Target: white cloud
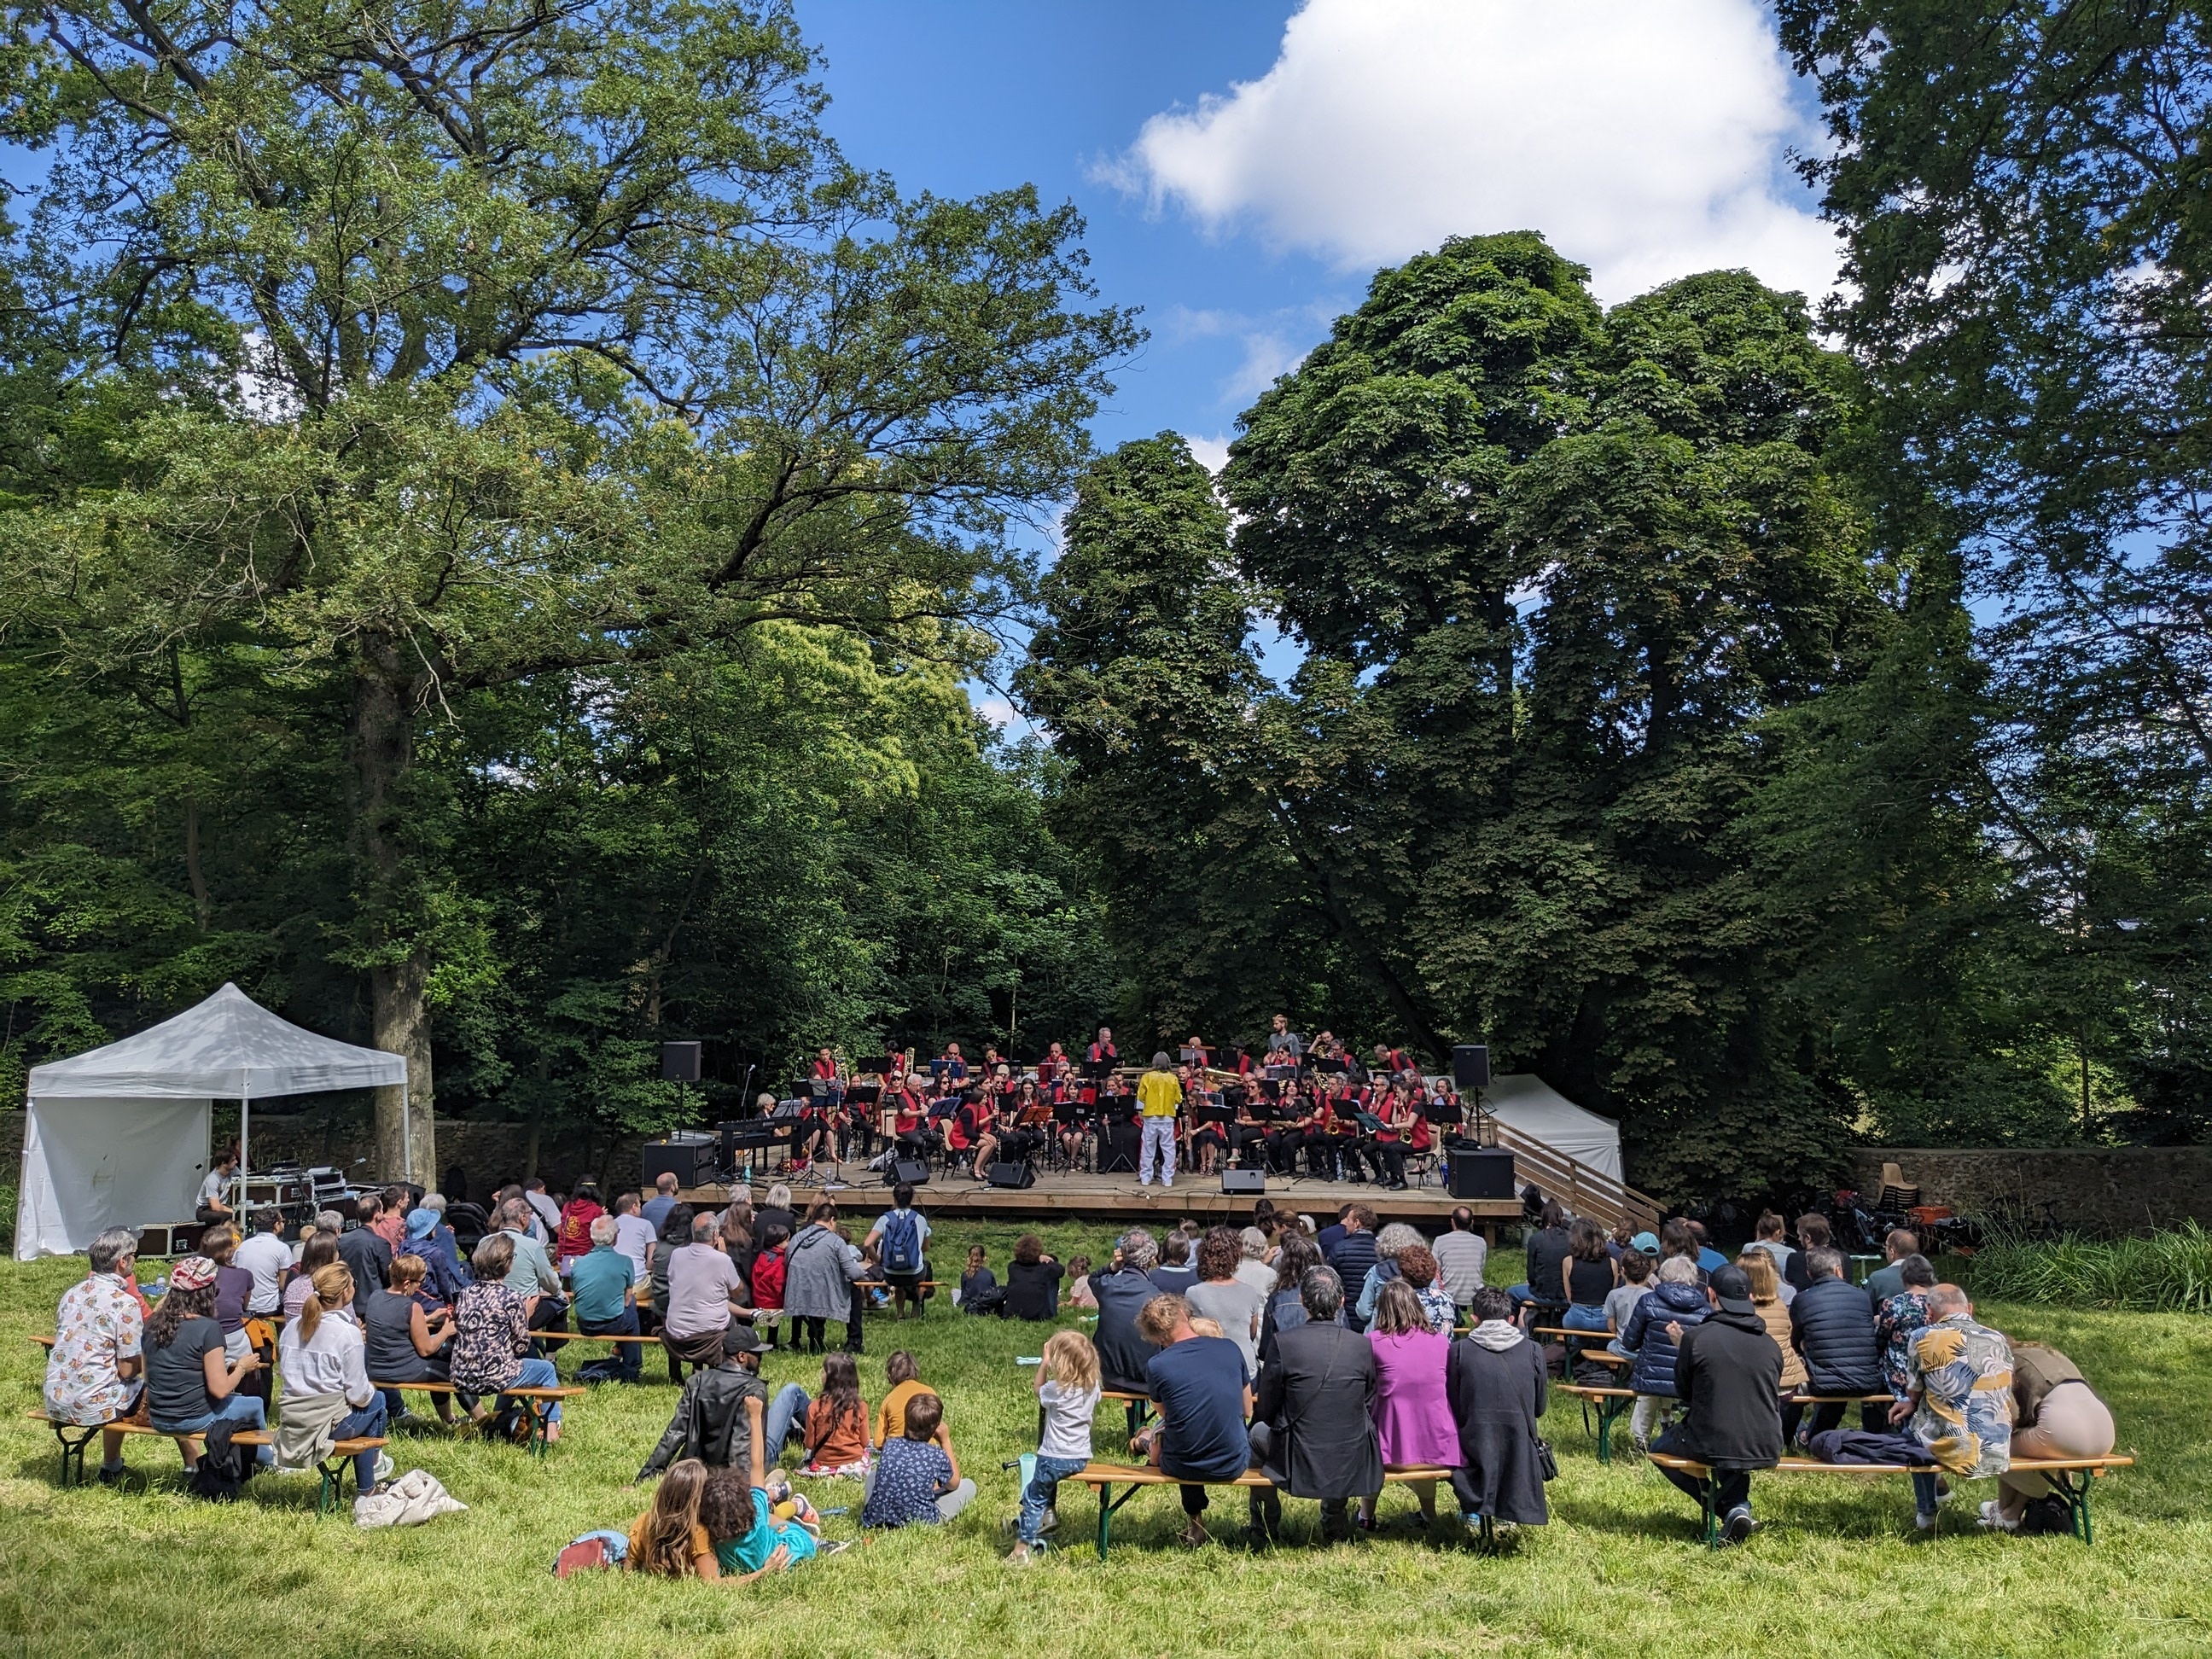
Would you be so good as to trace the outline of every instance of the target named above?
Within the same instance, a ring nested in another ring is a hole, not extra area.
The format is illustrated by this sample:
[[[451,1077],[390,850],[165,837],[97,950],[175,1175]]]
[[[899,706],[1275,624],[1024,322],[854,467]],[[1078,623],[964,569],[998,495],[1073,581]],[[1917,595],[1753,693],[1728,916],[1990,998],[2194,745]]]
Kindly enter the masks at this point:
[[[1218,434],[1209,436],[1186,433],[1182,434],[1194,458],[1211,472],[1218,474],[1225,464],[1230,440],[1227,434]]]
[[[1773,285],[1823,294],[1835,282],[1837,244],[1783,160],[1785,146],[1816,149],[1821,136],[1791,99],[1792,78],[1759,0],[1310,0],[1287,24],[1277,62],[1262,78],[1152,118],[1106,176],[1160,204],[1171,200],[1213,231],[1252,226],[1273,245],[1312,251],[1351,268],[1399,260],[1454,234],[1538,228],[1564,253],[1593,267],[1595,289],[1610,304],[1692,270],[1744,264]]]
[[[1242,349],[1242,359],[1219,386],[1219,401],[1225,406],[1243,406],[1271,386],[1278,377],[1297,368],[1315,343],[1327,335],[1334,313],[1330,307],[1308,305],[1277,309],[1259,318],[1229,311],[1172,307],[1164,319],[1166,332],[1173,339],[1234,337]]]

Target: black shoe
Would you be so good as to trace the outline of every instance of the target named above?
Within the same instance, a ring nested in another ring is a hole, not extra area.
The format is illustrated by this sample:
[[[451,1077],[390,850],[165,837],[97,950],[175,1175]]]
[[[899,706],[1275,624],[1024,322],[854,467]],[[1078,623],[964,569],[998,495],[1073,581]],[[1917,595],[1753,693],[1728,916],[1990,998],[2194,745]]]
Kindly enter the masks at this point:
[[[1759,1524],[1747,1506],[1739,1506],[1728,1513],[1723,1529],[1721,1541],[1725,1545],[1740,1545],[1759,1529]]]
[[[96,1472],[98,1484],[103,1486],[111,1487],[122,1484],[128,1476],[128,1469],[124,1468],[109,1468],[101,1466]]]

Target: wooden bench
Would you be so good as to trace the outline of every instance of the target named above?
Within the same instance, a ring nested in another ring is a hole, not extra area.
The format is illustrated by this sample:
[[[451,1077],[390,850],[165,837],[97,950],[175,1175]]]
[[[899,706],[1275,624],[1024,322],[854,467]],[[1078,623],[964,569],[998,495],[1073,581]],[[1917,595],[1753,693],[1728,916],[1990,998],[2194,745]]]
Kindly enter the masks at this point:
[[[204,1441],[204,1435],[176,1436],[153,1427],[150,1424],[133,1419],[115,1419],[101,1425],[86,1425],[58,1423],[41,1409],[29,1412],[29,1418],[49,1425],[60,1445],[62,1465],[61,1485],[65,1487],[84,1484],[83,1459],[90,1440],[112,1429],[126,1436],[147,1436],[161,1439]],[[328,1513],[340,1494],[344,1474],[356,1455],[387,1444],[384,1437],[361,1437],[334,1441],[328,1455],[316,1468],[321,1479],[317,1507],[319,1515]],[[274,1432],[241,1429],[232,1435],[233,1444],[254,1448],[275,1444]]]
[[[2068,1505],[2069,1532],[2087,1546],[2094,1542],[2089,1498],[2091,1481],[2112,1468],[2133,1466],[2132,1455],[2113,1454],[2093,1459],[2017,1459],[2009,1465],[2011,1472],[2044,1474]],[[1918,1474],[1944,1475],[1947,1472],[1934,1465],[1829,1463],[1810,1459],[1785,1457],[1771,1468],[1755,1471],[1759,1475],[1821,1474],[1846,1476],[1882,1477]],[[1709,1546],[1717,1545],[1720,1522],[1712,1502],[1715,1488],[1709,1480],[1702,1498],[1702,1540]],[[1705,1478],[1711,1474],[1709,1466],[1695,1460],[1655,1452],[1650,1460],[1656,1465]]]
[[[496,1398],[517,1400],[529,1420],[529,1447],[533,1455],[543,1458],[549,1448],[550,1407],[566,1400],[586,1395],[590,1389],[581,1385],[517,1387],[498,1391]],[[371,1378],[370,1386],[381,1389],[453,1395],[466,1392],[447,1382],[429,1381],[391,1382]]]
[[[1636,1396],[1633,1389],[1618,1387],[1563,1382],[1551,1385],[1553,1390],[1576,1397],[1582,1401],[1586,1432],[1590,1430],[1589,1407],[1595,1403],[1599,1413],[1595,1431],[1600,1465],[1610,1464],[1610,1436],[1614,1424],[1631,1411]]]
[[[1142,1488],[1198,1484],[1250,1489],[1269,1489],[1273,1485],[1264,1474],[1254,1468],[1231,1480],[1192,1482],[1148,1466],[1115,1465],[1095,1462],[1066,1480],[1094,1488],[1099,1501],[1097,1547],[1099,1559],[1106,1560],[1110,1546],[1111,1516]],[[1413,1484],[1449,1480],[1454,1471],[1440,1467],[1386,1471],[1382,1479],[1389,1484]],[[1493,1537],[1489,1517],[1483,1517],[1481,1531],[1486,1542]],[[1118,1486],[1127,1488],[1119,1498],[1112,1497],[1112,1488]]]

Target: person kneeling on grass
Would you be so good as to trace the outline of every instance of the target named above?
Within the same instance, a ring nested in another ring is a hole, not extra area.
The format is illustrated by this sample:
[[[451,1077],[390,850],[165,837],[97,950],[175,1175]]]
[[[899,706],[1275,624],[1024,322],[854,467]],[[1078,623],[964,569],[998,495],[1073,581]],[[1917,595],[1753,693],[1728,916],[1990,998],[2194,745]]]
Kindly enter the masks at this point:
[[[933,1394],[913,1396],[906,1407],[903,1435],[887,1441],[878,1462],[866,1473],[862,1526],[894,1528],[913,1523],[935,1523],[952,1520],[973,1500],[978,1492],[974,1480],[961,1477],[957,1464],[945,1446],[937,1443],[942,1413],[941,1401]]]
[[[655,1492],[653,1505],[633,1524],[624,1565],[629,1571],[672,1577],[693,1576],[709,1581],[725,1580],[717,1545],[703,1519],[710,1482],[707,1466],[691,1458],[675,1463]],[[793,1559],[790,1546],[779,1540],[756,1570],[730,1577],[732,1583],[749,1583],[765,1573],[785,1571]]]
[[[1682,1419],[1654,1442],[1654,1451],[1705,1462],[1710,1474],[1701,1476],[1668,1467],[1660,1470],[1670,1482],[1704,1504],[1723,1516],[1722,1543],[1739,1544],[1758,1528],[1749,1505],[1751,1471],[1778,1463],[1783,1448],[1778,1401],[1783,1356],[1752,1298],[1752,1285],[1743,1268],[1729,1264],[1711,1273],[1705,1293],[1712,1310],[1693,1326],[1670,1322],[1667,1334],[1676,1346],[1673,1379],[1683,1408]]]
[[[1057,1527],[1055,1503],[1058,1482],[1080,1473],[1092,1459],[1091,1430],[1094,1413],[1102,1395],[1099,1358],[1092,1342],[1079,1331],[1060,1330],[1045,1344],[1036,1381],[1042,1420],[1040,1442],[1016,1522],[1017,1542],[1008,1559],[1010,1565],[1031,1564],[1046,1533]]]

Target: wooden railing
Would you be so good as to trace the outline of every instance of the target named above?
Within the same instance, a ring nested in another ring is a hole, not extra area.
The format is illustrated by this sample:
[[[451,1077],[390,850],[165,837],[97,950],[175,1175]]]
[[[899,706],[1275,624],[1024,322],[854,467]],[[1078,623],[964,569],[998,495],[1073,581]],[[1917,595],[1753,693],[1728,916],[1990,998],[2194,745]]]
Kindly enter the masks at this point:
[[[1510,1150],[1515,1155],[1516,1179],[1524,1184],[1531,1181],[1548,1197],[1559,1199],[1571,1212],[1611,1227],[1626,1221],[1636,1231],[1656,1231],[1664,1212],[1656,1200],[1595,1168],[1484,1114],[1477,1134],[1484,1143]]]

